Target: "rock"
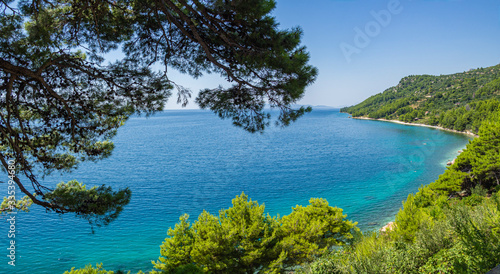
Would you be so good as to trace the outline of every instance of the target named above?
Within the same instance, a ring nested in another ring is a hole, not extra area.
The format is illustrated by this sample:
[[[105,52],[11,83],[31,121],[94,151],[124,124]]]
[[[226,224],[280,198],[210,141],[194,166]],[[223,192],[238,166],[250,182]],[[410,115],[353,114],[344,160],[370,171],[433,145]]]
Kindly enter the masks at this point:
[[[500,274],[500,265],[497,266],[493,269],[487,272],[486,274]]]
[[[384,232],[393,230],[394,228],[394,222],[390,222],[379,230],[381,231],[379,232]]]

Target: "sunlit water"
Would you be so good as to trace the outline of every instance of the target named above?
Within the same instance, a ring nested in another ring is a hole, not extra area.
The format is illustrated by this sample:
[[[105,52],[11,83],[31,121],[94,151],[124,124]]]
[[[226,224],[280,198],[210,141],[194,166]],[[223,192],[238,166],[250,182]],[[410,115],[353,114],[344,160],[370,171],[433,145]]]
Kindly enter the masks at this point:
[[[264,204],[271,215],[287,215],[296,204],[307,205],[310,197],[324,197],[331,205],[343,208],[349,219],[356,221],[363,230],[377,229],[392,219],[409,193],[416,192],[419,186],[435,180],[445,170],[447,161],[457,155],[457,151],[465,147],[469,138],[462,135],[421,127],[408,126],[384,122],[349,119],[347,115],[331,109],[314,111],[287,128],[271,128],[263,134],[250,134],[232,126],[230,122],[218,119],[213,113],[202,111],[168,111],[149,118],[133,117],[121,128],[114,140],[116,147],[111,157],[97,163],[84,163],[74,173],[46,178],[45,183],[52,186],[61,181],[76,179],[90,186],[104,184],[117,188],[130,187],[133,192],[132,200],[117,220],[106,227],[98,228],[93,235],[89,224],[70,215],[58,216],[33,205],[30,213],[19,213],[16,218],[16,267],[8,266],[8,225],[6,215],[0,218],[0,248],[1,252],[0,273],[61,273],[73,266],[78,268],[101,261],[107,270],[152,270],[151,260],[158,259],[161,244],[169,227],[174,226],[181,214],[188,213],[193,221],[204,208],[216,215],[219,209],[230,207],[232,198],[244,192],[254,200]],[[0,193],[7,193],[6,184],[0,184]]]

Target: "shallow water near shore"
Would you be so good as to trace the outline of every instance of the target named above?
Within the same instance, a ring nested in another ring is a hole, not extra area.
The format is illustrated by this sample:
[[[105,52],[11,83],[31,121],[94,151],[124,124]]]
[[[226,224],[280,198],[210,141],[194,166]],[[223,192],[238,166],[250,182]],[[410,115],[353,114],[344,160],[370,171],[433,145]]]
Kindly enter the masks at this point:
[[[384,122],[351,119],[334,109],[315,110],[287,128],[270,128],[263,134],[250,134],[232,126],[230,121],[218,119],[213,113],[197,110],[167,111],[149,118],[133,117],[121,128],[114,140],[115,148],[112,157],[96,163],[84,163],[74,173],[45,178],[46,185],[55,186],[58,182],[75,179],[90,186],[104,184],[117,188],[130,187],[133,193],[132,200],[117,220],[105,227],[96,229],[93,235],[87,222],[68,215],[60,216],[33,206],[30,213],[19,213],[16,217],[16,267],[9,266],[7,255],[9,225],[5,214],[0,221],[0,250],[5,250],[0,265],[0,273],[62,273],[74,266],[78,268],[101,262],[107,270],[152,270],[151,260],[156,260],[160,254],[160,246],[169,227],[173,227],[182,213],[189,213],[193,222],[204,208],[215,215],[221,209],[231,206],[231,199],[243,192],[266,206],[266,211],[273,215],[287,215],[296,204],[306,205],[311,197],[325,197],[332,206],[343,208],[349,219],[356,221],[363,230],[378,229],[393,219],[407,195],[416,192],[419,186],[434,181],[446,168],[446,160],[453,159],[468,142],[469,136],[433,129]],[[6,184],[0,184],[0,193],[7,193]]]

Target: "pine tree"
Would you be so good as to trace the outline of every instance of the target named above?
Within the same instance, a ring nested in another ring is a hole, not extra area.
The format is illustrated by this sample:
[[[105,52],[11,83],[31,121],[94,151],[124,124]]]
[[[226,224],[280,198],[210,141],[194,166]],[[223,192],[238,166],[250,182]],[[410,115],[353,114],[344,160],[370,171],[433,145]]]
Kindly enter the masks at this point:
[[[23,182],[18,175],[11,180],[35,204],[59,213],[74,213],[98,224],[104,224],[117,216],[130,199],[130,189],[114,191],[104,186],[89,190],[76,181],[53,188],[43,184],[43,176],[55,171],[67,172],[76,168],[80,162],[100,160],[110,156],[114,146],[111,139],[132,113],[151,114],[162,110],[166,101],[177,88],[177,102],[186,105],[192,93],[168,77],[167,69],[172,68],[195,77],[208,73],[216,73],[226,78],[231,86],[210,88],[201,91],[195,100],[201,108],[211,109],[222,118],[232,119],[234,124],[252,132],[263,131],[270,123],[270,111],[264,109],[265,104],[280,111],[277,122],[282,125],[289,125],[311,108],[292,109],[292,105],[303,96],[306,86],[313,82],[316,76],[316,69],[308,64],[309,56],[304,47],[300,46],[301,29],[280,30],[276,21],[270,14],[277,4],[271,0],[227,1],[169,0],[165,1],[149,0],[88,1],[76,0],[12,1],[0,1],[0,161],[7,171],[10,161],[14,162],[15,170],[27,179]],[[105,55],[120,48],[124,58],[105,64]],[[75,188],[82,196],[73,201],[56,195],[70,195]],[[153,71],[160,66],[161,71]]]

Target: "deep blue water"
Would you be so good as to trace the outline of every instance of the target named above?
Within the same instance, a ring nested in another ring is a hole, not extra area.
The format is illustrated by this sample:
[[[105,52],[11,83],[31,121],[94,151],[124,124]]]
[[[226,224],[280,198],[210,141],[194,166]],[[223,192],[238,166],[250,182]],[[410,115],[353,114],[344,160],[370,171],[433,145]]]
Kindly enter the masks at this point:
[[[96,163],[84,163],[74,173],[46,178],[46,184],[53,186],[59,182],[75,179],[90,186],[104,184],[117,188],[130,187],[133,192],[132,200],[117,220],[106,227],[98,228],[92,235],[89,224],[70,215],[60,216],[33,206],[30,213],[19,213],[16,218],[16,267],[7,265],[8,226],[6,215],[0,218],[0,249],[3,253],[0,263],[0,273],[61,273],[73,266],[78,268],[101,261],[108,270],[125,269],[135,271],[152,269],[151,260],[156,260],[160,254],[159,248],[169,227],[174,226],[181,214],[188,213],[193,221],[204,208],[215,215],[219,209],[230,207],[232,198],[244,191],[252,199],[264,204],[271,215],[287,215],[296,204],[307,205],[310,197],[324,197],[331,205],[343,208],[349,219],[357,221],[363,230],[377,229],[392,219],[409,193],[416,192],[419,186],[435,180],[445,169],[446,161],[456,156],[457,151],[465,147],[469,138],[462,135],[421,127],[408,126],[384,122],[348,119],[348,115],[332,110],[314,110],[288,128],[271,128],[263,134],[249,134],[207,111],[167,111],[149,118],[135,117],[129,120],[114,139],[115,149],[111,157]],[[6,184],[0,184],[0,193],[7,193]]]

